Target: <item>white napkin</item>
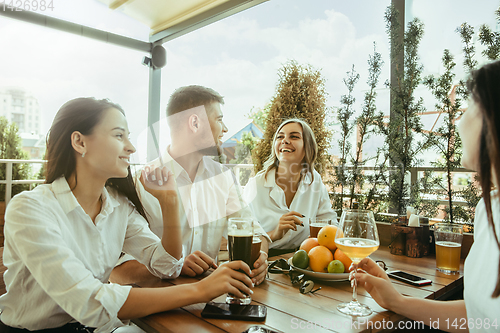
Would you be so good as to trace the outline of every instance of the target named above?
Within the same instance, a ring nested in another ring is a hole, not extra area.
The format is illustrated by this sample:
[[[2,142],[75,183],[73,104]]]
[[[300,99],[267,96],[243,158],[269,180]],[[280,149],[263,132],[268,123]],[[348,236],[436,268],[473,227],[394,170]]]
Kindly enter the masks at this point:
[[[408,227],[409,226],[416,227],[419,227],[420,226],[419,217],[418,215],[412,214],[409,219]]]
[[[406,210],[407,216],[408,220],[409,219],[411,215],[416,213],[416,212],[415,208],[411,206],[407,206]]]

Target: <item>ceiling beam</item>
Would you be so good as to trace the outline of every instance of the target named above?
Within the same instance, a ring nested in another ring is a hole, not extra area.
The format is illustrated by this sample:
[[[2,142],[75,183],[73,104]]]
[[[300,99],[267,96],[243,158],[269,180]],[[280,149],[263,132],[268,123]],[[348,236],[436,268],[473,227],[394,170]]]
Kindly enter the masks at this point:
[[[109,8],[113,10],[117,9],[118,8],[124,4],[130,1],[131,0],[116,0],[109,4]]]
[[[120,46],[140,51],[148,52],[150,53],[152,49],[152,43],[147,42],[119,35],[89,27],[48,16],[29,11],[20,10],[18,11],[14,10],[10,10],[0,11],[0,15],[19,20],[58,30],[71,33],[85,37]]]
[[[150,38],[150,42],[162,44],[205,26],[220,20],[267,1],[270,0],[230,0],[224,3],[223,3],[218,6],[208,10],[182,22],[153,35]]]

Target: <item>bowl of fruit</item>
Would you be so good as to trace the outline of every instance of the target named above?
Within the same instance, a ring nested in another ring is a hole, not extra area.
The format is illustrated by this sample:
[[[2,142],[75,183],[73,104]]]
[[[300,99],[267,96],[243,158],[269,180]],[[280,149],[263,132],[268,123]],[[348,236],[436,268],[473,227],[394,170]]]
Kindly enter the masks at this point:
[[[320,230],[317,238],[308,238],[303,241],[298,251],[288,261],[293,268],[309,277],[322,280],[335,281],[339,281],[348,280],[349,276],[349,268],[352,262],[335,244],[335,236],[337,231],[337,227],[333,225],[327,225]]]

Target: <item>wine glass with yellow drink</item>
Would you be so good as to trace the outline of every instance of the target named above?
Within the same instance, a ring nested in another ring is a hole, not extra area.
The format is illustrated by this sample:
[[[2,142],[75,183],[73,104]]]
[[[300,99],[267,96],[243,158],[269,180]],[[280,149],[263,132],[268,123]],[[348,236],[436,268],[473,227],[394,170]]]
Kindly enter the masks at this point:
[[[357,264],[363,259],[378,249],[379,245],[379,238],[375,220],[372,211],[356,209],[352,209],[343,211],[340,221],[340,225],[335,236],[335,242],[338,248],[348,256],[352,260],[355,271],[357,268]],[[359,303],[357,299],[357,283],[354,277],[353,284],[353,299],[347,303],[342,303],[337,306],[337,309],[344,314],[355,316],[366,316],[371,314],[372,310],[366,305]]]

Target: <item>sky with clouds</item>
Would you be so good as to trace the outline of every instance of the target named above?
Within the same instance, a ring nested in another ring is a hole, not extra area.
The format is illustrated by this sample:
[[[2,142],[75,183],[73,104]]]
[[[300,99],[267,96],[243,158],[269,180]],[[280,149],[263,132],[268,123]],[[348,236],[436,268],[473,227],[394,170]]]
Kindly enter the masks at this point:
[[[320,70],[326,81],[327,105],[331,107],[339,106],[340,96],[347,92],[342,80],[353,65],[360,76],[356,89],[357,109],[361,109],[362,97],[367,88],[367,61],[375,43],[385,62],[382,71],[377,105],[382,110],[387,110],[389,102],[388,92],[382,84],[389,76],[389,45],[385,31],[384,12],[390,0],[358,0],[350,1],[328,0],[272,0],[164,44],[167,51],[167,65],[162,71],[162,94],[161,113],[163,117],[167,99],[176,87],[191,84],[210,86],[225,96],[226,103],[223,109],[229,131],[227,137],[249,122],[245,116],[253,108],[263,107],[274,95],[280,66],[292,59]],[[0,87],[22,87],[38,98],[42,111],[43,127],[46,132],[59,106],[73,98],[83,96],[107,98],[122,105],[126,112],[133,140],[138,148],[137,161],[145,159],[144,141],[147,122],[148,69],[141,64],[144,53],[10,19],[0,16],[0,62],[2,66],[0,77]],[[465,0],[408,0],[407,18],[418,17],[425,23],[425,31],[420,50],[425,75],[442,72],[440,61],[444,48],[449,48],[456,57],[458,78],[463,76],[460,38],[454,30],[465,21],[477,28],[484,23],[496,28],[494,12],[500,4],[498,0],[469,1]],[[143,40],[148,40],[149,28],[119,13],[112,12],[96,0],[53,0],[54,10],[45,14]],[[426,98],[427,107],[432,109],[435,102],[430,98]],[[427,92],[421,87],[418,93],[425,97]],[[162,125],[163,138],[169,137]]]

